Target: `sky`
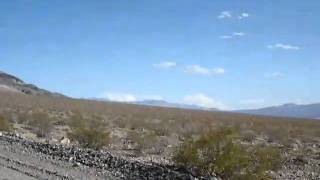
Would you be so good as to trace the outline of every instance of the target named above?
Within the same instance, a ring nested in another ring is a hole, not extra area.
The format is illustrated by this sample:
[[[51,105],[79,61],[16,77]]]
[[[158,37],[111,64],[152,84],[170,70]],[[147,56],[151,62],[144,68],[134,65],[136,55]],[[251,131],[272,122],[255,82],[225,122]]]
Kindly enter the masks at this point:
[[[127,102],[146,99],[156,99],[228,110],[237,109],[255,108],[286,103],[295,103],[304,104],[320,102],[320,20],[320,0],[303,1],[299,0],[222,0],[107,0],[79,0],[75,1],[55,0],[46,1],[36,0],[1,0],[0,5],[0,70],[14,75],[39,87],[77,98],[107,98],[111,100]]]

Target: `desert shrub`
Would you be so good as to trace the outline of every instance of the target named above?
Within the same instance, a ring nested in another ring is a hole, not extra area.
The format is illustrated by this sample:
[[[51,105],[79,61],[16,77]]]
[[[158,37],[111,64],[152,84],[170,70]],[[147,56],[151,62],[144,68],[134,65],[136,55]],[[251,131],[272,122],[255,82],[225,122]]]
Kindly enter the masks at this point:
[[[246,142],[252,142],[256,139],[257,135],[257,133],[251,130],[243,130],[241,133],[241,139]]]
[[[5,118],[2,116],[0,116],[0,131],[7,131],[7,132],[11,130],[11,126],[9,121]]]
[[[68,137],[72,140],[76,141],[83,147],[88,148],[99,149],[103,147],[104,146],[109,144],[110,139],[109,135],[111,134],[106,130],[106,125],[101,119],[97,119],[95,118],[90,120],[85,118],[81,115],[80,114],[76,114],[71,117],[69,124],[69,126],[71,130],[72,131],[68,132]]]
[[[157,135],[155,131],[149,131],[141,133],[135,132],[137,131],[133,131],[129,133],[128,134],[128,139],[129,139],[136,144],[135,149],[140,153],[147,152],[145,153],[152,154],[159,154],[163,153],[166,146],[169,143],[162,138]]]
[[[28,121],[28,126],[30,126],[31,130],[39,137],[45,137],[49,135],[53,128],[52,120],[48,115],[47,113],[39,111],[33,112],[30,118],[30,121]]]
[[[30,115],[26,112],[19,112],[17,115],[17,123],[22,124],[26,126],[27,126],[28,122],[29,118],[30,120]]]
[[[11,111],[3,111],[1,114],[3,118],[4,118],[10,122],[11,123],[15,123],[15,113]]]
[[[202,135],[198,140],[190,140],[182,144],[182,146],[178,149],[173,158],[176,164],[190,168],[194,168],[198,176],[211,176],[215,174],[225,179],[265,179],[268,177],[266,171],[277,168],[281,160],[280,154],[275,148],[258,146],[245,146],[240,144],[237,131],[229,128],[225,128]]]

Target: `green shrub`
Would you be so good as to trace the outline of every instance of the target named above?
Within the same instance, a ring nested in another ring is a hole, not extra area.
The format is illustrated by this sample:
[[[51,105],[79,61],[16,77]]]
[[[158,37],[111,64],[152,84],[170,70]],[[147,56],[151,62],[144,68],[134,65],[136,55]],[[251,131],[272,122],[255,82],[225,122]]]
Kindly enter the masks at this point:
[[[30,127],[35,134],[39,137],[46,137],[49,135],[52,130],[53,126],[51,118],[49,117],[47,113],[39,111],[35,111],[37,112],[32,113],[32,115],[30,118],[31,120],[27,122]]]
[[[211,132],[201,136],[198,140],[191,140],[186,142],[178,149],[173,158],[176,164],[190,168],[194,168],[198,176],[210,176],[215,174],[225,179],[265,179],[268,177],[266,172],[269,170],[276,169],[280,163],[281,158],[279,153],[276,149],[271,147],[251,146],[245,146],[240,144],[239,140],[240,138],[235,130],[228,128],[224,128],[219,130]]]
[[[71,130],[72,131],[68,132],[68,137],[72,140],[76,141],[82,146],[86,148],[90,148],[99,149],[103,147],[104,146],[109,144],[110,139],[109,135],[111,134],[106,130],[106,124],[100,119],[93,119],[89,120],[84,118],[81,114],[77,114],[70,118],[69,126]]]
[[[23,124],[25,128],[26,126],[27,128],[28,123],[31,118],[31,115],[26,112],[19,112],[17,115],[17,123],[19,124]]]
[[[7,119],[2,116],[0,116],[0,131],[7,131],[7,132],[11,130],[11,125]]]

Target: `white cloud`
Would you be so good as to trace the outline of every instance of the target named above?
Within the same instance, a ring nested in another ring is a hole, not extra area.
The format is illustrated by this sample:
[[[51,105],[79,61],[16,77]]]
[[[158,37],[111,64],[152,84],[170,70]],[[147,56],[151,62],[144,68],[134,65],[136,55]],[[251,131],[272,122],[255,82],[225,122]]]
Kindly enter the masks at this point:
[[[265,103],[265,100],[261,98],[257,98],[253,99],[248,99],[242,100],[241,99],[240,104],[247,105],[260,105]]]
[[[233,32],[233,36],[244,36],[245,34],[246,33],[240,32]]]
[[[227,109],[227,108],[223,103],[216,101],[213,99],[205,95],[200,93],[200,94],[191,95],[185,96],[183,99],[184,104],[195,105],[207,108],[215,108],[223,110]]]
[[[214,74],[224,74],[225,72],[226,71],[222,68],[214,68],[214,69],[210,71]]]
[[[132,102],[137,101],[137,99],[134,95],[122,93],[112,93],[106,92],[108,93],[104,93],[99,97],[104,98],[105,98],[111,101],[122,102]]]
[[[139,95],[127,93],[118,93],[110,92],[106,92],[97,97],[111,101],[122,102],[132,102],[146,100],[164,100],[164,98],[162,96],[154,94]]]
[[[230,11],[222,11],[218,17],[217,18],[219,19],[232,18],[232,15]]]
[[[166,69],[175,67],[177,65],[176,62],[172,62],[166,61],[168,62],[163,62],[155,64],[153,64],[153,67],[158,68],[165,68]]]
[[[211,75],[221,75],[225,73],[225,70],[222,68],[207,69],[207,68],[199,66],[200,65],[190,65],[192,66],[187,66],[185,70],[186,73],[193,74]]]
[[[265,77],[270,78],[280,78],[284,76],[284,74],[280,72],[273,72],[271,73],[267,73],[266,72]]]
[[[231,39],[233,37],[228,35],[224,35],[219,37],[222,39]]]
[[[240,36],[244,36],[247,35],[243,32],[234,32],[230,35],[224,35],[219,37],[222,39],[230,39],[237,36],[240,37]]]
[[[239,18],[240,20],[246,18],[250,17],[249,16],[249,14],[247,13],[242,13],[238,16],[238,20]]]
[[[300,48],[296,46],[286,44],[279,43],[272,45],[268,45],[267,48],[272,49],[277,49],[292,50],[299,50]]]
[[[232,11],[222,11],[217,18],[220,19],[224,19],[229,18],[227,19],[233,18],[233,16],[231,12]],[[248,13],[244,12],[242,13],[239,15],[238,14],[238,19],[242,20],[243,19],[248,18],[250,15]]]

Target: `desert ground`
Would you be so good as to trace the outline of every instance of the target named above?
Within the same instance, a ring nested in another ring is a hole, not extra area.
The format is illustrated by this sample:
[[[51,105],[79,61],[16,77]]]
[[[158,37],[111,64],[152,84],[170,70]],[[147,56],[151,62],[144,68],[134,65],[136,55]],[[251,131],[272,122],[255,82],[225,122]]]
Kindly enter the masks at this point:
[[[183,166],[173,159],[180,146],[190,139],[196,141],[206,134],[226,127],[236,129],[239,137],[237,141],[242,145],[250,147],[260,146],[273,148],[279,151],[281,159],[280,166],[267,172],[269,179],[320,179],[320,121],[314,120],[257,116],[217,111],[213,112],[197,110],[189,110],[174,108],[152,107],[120,103],[104,102],[63,97],[31,96],[9,92],[1,92],[0,111],[1,117],[7,121],[1,121],[3,128],[6,123],[10,130],[1,136],[0,169],[3,179],[141,179],[175,179],[212,178],[231,179],[222,177],[219,173],[207,175],[200,173],[188,166]]]

